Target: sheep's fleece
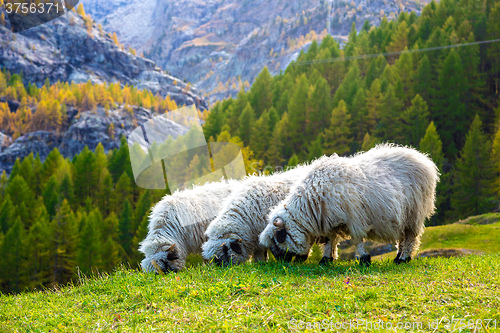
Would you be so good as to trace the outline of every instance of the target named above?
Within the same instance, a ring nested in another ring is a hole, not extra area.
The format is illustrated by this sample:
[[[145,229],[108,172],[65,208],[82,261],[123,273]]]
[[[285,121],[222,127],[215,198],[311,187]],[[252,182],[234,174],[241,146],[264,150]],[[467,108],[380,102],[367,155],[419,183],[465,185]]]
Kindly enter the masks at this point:
[[[178,191],[171,195],[167,195],[155,205],[149,218],[149,231],[147,237],[141,243],[139,251],[145,254],[145,258],[141,263],[144,270],[150,272],[155,270],[152,261],[153,259],[164,272],[173,271],[178,271],[184,268],[187,255],[193,253],[201,253],[201,245],[206,239],[204,232],[211,221],[216,217],[223,205],[224,200],[228,198],[231,193],[239,187],[240,182],[232,180],[206,184],[182,191]]]
[[[289,195],[272,210],[268,217],[269,223],[260,236],[260,244],[267,247],[277,243],[280,248],[298,254],[304,254],[308,252],[313,239],[319,236],[331,237],[331,233],[340,225],[344,224],[349,234],[358,246],[358,253],[363,261],[369,264],[370,259],[363,246],[363,239],[398,243],[398,252],[395,263],[408,262],[418,249],[426,218],[430,218],[435,210],[435,189],[440,176],[435,164],[425,155],[412,148],[388,144],[381,144],[367,152],[357,154],[351,157],[323,157],[313,162],[309,174],[292,188]]]
[[[246,261],[252,254],[255,261],[265,261],[267,257],[267,248],[259,245],[259,236],[267,224],[266,217],[270,209],[286,197],[291,187],[308,173],[311,165],[300,165],[296,168],[269,176],[250,176],[244,181],[239,191],[232,194],[217,217],[208,227],[206,233],[208,240],[203,246],[203,257],[218,264],[239,264]],[[277,255],[278,259],[292,260],[292,257],[283,252],[282,254]],[[295,259],[302,260],[307,259],[307,255]]]

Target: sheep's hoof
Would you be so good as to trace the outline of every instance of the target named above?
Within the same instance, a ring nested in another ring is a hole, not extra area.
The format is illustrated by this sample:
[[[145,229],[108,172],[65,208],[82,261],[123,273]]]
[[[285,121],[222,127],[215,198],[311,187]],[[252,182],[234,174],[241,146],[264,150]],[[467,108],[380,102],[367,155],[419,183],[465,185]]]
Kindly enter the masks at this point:
[[[327,256],[324,257],[320,260],[319,265],[327,265],[329,263],[333,262],[333,258],[329,257],[325,257]]]
[[[362,255],[360,258],[360,265],[365,267],[369,267],[371,264],[371,256],[367,254],[366,255]]]
[[[405,263],[409,263],[411,261],[411,257],[408,257],[404,259],[402,259],[398,257],[397,257],[394,259],[394,263],[400,265],[398,264]]]

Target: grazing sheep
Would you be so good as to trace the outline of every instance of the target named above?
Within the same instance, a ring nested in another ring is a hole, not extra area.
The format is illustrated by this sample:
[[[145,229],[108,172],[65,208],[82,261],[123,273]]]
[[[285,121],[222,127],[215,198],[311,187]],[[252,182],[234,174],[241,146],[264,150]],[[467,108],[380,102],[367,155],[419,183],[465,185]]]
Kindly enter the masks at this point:
[[[155,264],[164,272],[174,271],[176,272],[184,268],[187,255],[194,253],[201,253],[201,246],[206,239],[204,234],[208,225],[217,215],[223,205],[224,200],[239,186],[239,182],[231,180],[214,183],[210,183],[190,189],[176,192],[171,195],[166,195],[153,209],[150,215],[149,230],[147,237],[141,242],[139,250],[146,255],[141,264],[144,270],[148,272],[155,271]]]
[[[363,240],[368,239],[385,242],[398,242],[398,253],[394,263],[408,262],[418,249],[426,218],[430,218],[434,214],[435,189],[440,176],[436,165],[425,155],[414,149],[390,144],[382,144],[364,153],[360,153],[351,157],[322,157],[314,162],[308,174],[292,188],[288,197],[272,210],[268,218],[270,222],[260,236],[260,244],[265,247],[270,247],[276,244],[281,250],[300,255],[306,255],[314,238],[320,236],[331,237],[339,225],[346,225],[346,230],[353,240],[362,264],[369,265],[371,258],[364,248]]]
[[[217,264],[239,264],[248,260],[252,254],[255,261],[265,261],[267,257],[267,248],[274,244],[264,247],[259,245],[259,236],[267,224],[266,217],[270,209],[286,197],[294,183],[307,174],[310,165],[302,165],[283,173],[277,173],[270,176],[252,176],[247,178],[238,192],[234,192],[226,202],[224,207],[207,229],[206,233],[208,240],[203,246],[202,256],[207,260],[212,260]],[[277,259],[291,261],[294,255],[284,252],[273,251],[273,253]],[[295,261],[304,261],[308,257],[309,250],[295,257]],[[337,245],[333,246],[329,243],[327,251],[332,252]],[[338,241],[334,236],[331,240]]]

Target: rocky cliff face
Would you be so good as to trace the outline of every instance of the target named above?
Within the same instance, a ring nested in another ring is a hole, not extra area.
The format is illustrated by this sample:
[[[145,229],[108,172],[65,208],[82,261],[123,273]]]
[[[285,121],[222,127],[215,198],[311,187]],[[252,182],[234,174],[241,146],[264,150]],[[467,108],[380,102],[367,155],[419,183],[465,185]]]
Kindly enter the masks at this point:
[[[320,38],[326,34],[327,22],[330,21],[332,36],[344,41],[354,21],[359,30],[367,19],[372,25],[378,25],[384,14],[393,19],[399,12],[415,10],[418,14],[422,5],[417,1],[354,0],[349,2],[316,0],[275,0],[271,1],[257,0],[210,0],[206,1],[190,0],[169,1],[151,0],[133,0],[126,2],[121,1],[110,5],[99,0],[83,0],[86,10],[100,21],[106,30],[118,33],[121,41],[143,52],[170,73],[187,80],[209,95],[211,101],[233,94],[241,89],[242,85],[241,81],[252,81],[265,65],[273,73],[277,73],[285,68],[311,40]]]
[[[63,130],[58,132],[39,131],[25,134],[11,144],[11,138],[0,132],[0,173],[4,170],[9,174],[17,158],[22,159],[31,153],[35,155],[39,154],[43,162],[52,149],[58,148],[62,155],[70,158],[82,151],[85,146],[93,151],[100,142],[106,151],[119,148],[122,135],[127,136],[139,125],[146,122],[156,116],[151,111],[143,108],[134,108],[132,113],[122,108],[107,111],[100,107],[94,111],[82,112],[78,113],[76,109],[68,109],[68,121]],[[188,129],[167,119],[163,123],[165,130],[173,135],[184,134]]]
[[[134,55],[116,45],[108,34],[97,27],[95,23],[87,22],[79,15],[73,12],[69,13],[53,21],[20,33],[14,34],[6,27],[0,25],[0,67],[5,68],[12,73],[23,73],[23,79],[26,83],[35,83],[41,86],[48,78],[51,82],[62,81],[73,81],[77,83],[91,81],[95,83],[110,82],[118,82],[135,86],[141,89],[148,89],[155,93],[163,95],[169,95],[179,105],[189,105],[194,103],[202,110],[207,108],[206,102],[199,94],[195,88],[189,87],[182,81],[160,70],[153,61]]]

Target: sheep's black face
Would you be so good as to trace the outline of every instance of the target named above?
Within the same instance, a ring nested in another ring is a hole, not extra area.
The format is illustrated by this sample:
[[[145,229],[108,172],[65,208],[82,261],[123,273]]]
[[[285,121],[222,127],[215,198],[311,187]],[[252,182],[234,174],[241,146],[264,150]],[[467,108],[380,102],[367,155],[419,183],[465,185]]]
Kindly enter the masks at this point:
[[[228,266],[234,264],[240,264],[248,259],[247,251],[243,245],[243,240],[238,236],[234,234],[231,234],[223,238],[212,240],[209,239],[203,246],[203,252],[202,254],[205,259],[220,266]]]
[[[176,272],[180,271],[183,264],[180,259],[179,253],[174,244],[168,251],[164,251],[156,253],[152,258],[152,264],[155,268],[157,274],[159,274],[158,269],[159,269],[164,273],[172,272]]]
[[[277,216],[273,221],[272,226],[274,235],[272,235],[270,249],[274,256],[278,259],[282,259],[286,261],[290,261],[292,257],[295,257],[295,261],[303,261],[307,259],[309,251],[312,245],[309,238],[304,235],[306,234],[303,230],[299,230],[297,225],[294,223],[290,223],[286,227],[284,218]]]
[[[293,258],[296,254],[288,250],[284,250],[279,247],[275,239],[274,238],[272,239],[273,243],[273,244],[270,248],[271,251],[276,260],[282,260],[286,262],[291,262]]]

